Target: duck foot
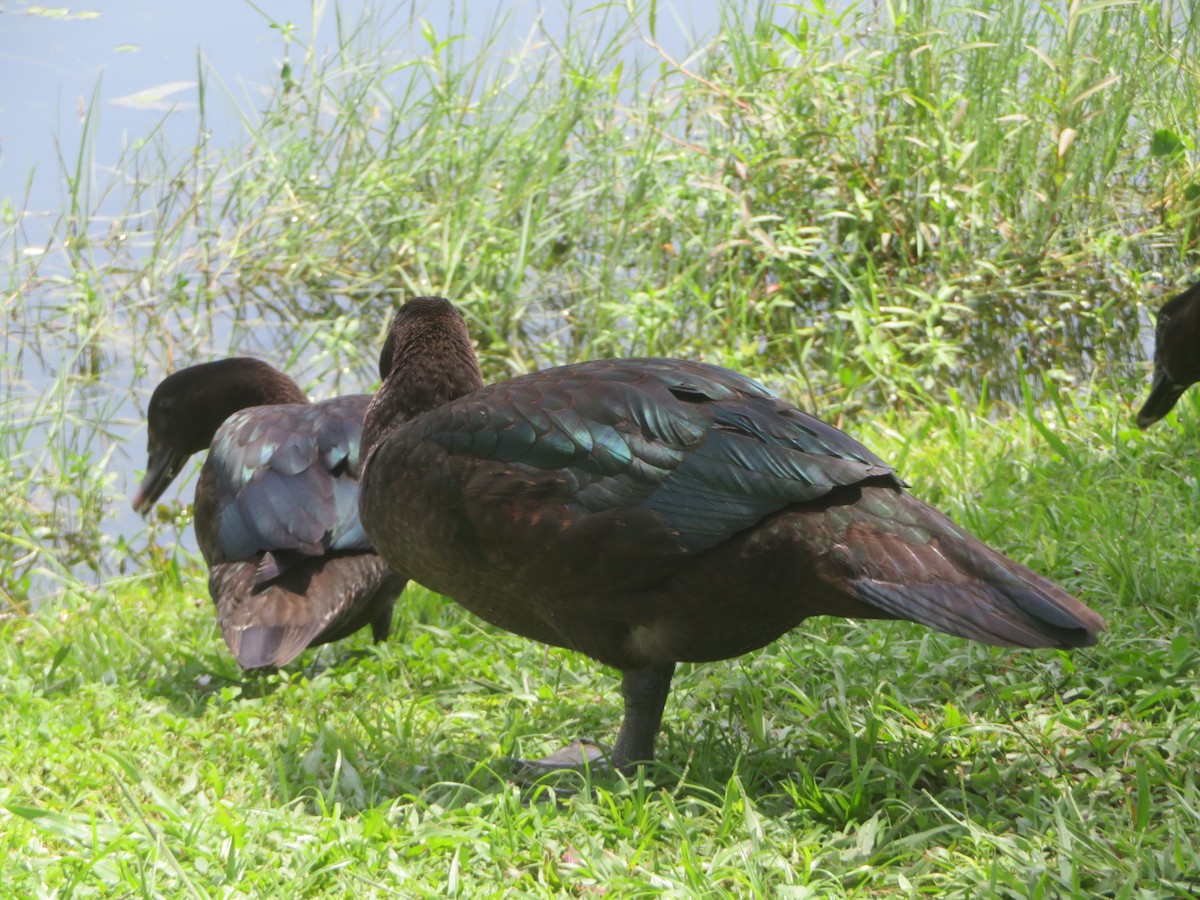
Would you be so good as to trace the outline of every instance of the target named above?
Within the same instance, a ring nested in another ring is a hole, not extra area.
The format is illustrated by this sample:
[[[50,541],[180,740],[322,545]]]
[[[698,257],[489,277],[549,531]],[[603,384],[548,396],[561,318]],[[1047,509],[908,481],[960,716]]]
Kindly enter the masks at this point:
[[[503,760],[513,766],[521,777],[535,777],[557,771],[610,768],[605,751],[598,744],[585,739],[575,741],[540,759],[530,760],[509,757]]]

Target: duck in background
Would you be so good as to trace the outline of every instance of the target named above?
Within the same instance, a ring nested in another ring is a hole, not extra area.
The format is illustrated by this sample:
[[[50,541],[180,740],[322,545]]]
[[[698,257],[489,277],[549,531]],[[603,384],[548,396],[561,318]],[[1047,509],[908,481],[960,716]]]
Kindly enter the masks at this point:
[[[1143,430],[1161,419],[1172,409],[1185,390],[1192,384],[1200,380],[1200,282],[1165,303],[1157,315],[1152,383],[1149,394],[1136,418],[1137,426]]]
[[[675,665],[735,657],[764,646],[812,615],[911,620],[945,632],[998,646],[1070,648],[1092,645],[1106,625],[1100,616],[1052,582],[990,548],[905,491],[893,469],[852,438],[781,400],[747,377],[710,365],[673,359],[611,359],[557,367],[485,386],[462,315],[444,298],[412,299],[396,313],[380,357],[381,387],[370,404],[364,424],[360,511],[367,537],[392,566],[503,629],[546,643],[576,650],[623,672],[624,720],[606,762],[623,771],[651,758]],[[596,745],[575,744],[538,762],[552,767],[599,759]]]
[[[362,425],[370,396],[353,394],[312,404],[291,377],[254,358],[229,358],[185,368],[166,377],[153,392],[148,411],[148,465],[132,505],[145,516],[191,455],[208,449],[195,492],[195,526],[199,547],[209,567],[209,586],[224,639],[244,669],[283,667],[306,648],[338,640],[370,624],[375,641],[385,640],[390,631],[394,602],[407,583],[372,550],[359,521],[357,501]]]

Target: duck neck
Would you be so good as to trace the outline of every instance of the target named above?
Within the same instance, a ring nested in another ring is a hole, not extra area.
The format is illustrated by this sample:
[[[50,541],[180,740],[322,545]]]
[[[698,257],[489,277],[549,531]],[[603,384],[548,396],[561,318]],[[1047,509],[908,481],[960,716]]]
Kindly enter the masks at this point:
[[[363,442],[366,448],[372,448],[387,430],[481,388],[484,383],[474,349],[465,333],[465,328],[448,333],[435,329],[415,329],[395,340],[389,340],[387,349],[393,364],[383,383],[369,405],[364,423]]]
[[[260,366],[236,371],[211,386],[211,391],[199,407],[199,413],[210,442],[222,423],[235,413],[245,408],[291,404],[308,404],[308,398],[295,382],[285,374],[268,366]]]

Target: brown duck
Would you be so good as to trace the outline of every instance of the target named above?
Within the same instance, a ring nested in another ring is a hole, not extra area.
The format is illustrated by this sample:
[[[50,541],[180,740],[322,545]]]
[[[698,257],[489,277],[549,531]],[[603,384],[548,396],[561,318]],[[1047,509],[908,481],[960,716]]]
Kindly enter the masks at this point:
[[[1055,584],[981,543],[938,512],[909,495],[891,467],[849,436],[784,402],[750,379],[716,366],[673,359],[612,359],[553,368],[484,387],[463,318],[447,300],[424,296],[410,301],[397,312],[380,357],[381,386],[366,414],[360,507],[363,526],[377,551],[393,566],[501,628],[542,642],[576,650],[623,672],[624,720],[607,761],[623,770],[650,759],[676,662],[726,659],[761,647],[814,615],[911,620],[952,634],[999,646],[1070,648],[1092,645],[1104,620]]]
[[[369,624],[376,642],[389,635],[394,602],[407,583],[372,550],[358,519],[357,500],[361,427],[370,396],[350,395],[312,404],[291,377],[253,358],[231,358],[189,367],[168,376],[155,388],[148,410],[148,465],[133,501],[134,509],[146,515],[192,454],[209,450],[195,490],[195,524],[198,543],[209,568],[209,586],[224,639],[243,669],[283,667],[305,648],[339,640]]]

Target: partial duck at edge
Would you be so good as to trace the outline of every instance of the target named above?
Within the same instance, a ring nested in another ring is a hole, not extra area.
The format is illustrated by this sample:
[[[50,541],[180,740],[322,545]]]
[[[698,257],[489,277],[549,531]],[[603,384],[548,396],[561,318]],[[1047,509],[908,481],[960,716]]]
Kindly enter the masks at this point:
[[[1152,382],[1150,391],[1135,419],[1139,428],[1145,429],[1167,415],[1187,388],[1200,380],[1200,282],[1169,300],[1160,308],[1156,323]]]
[[[1101,617],[1051,581],[1004,557],[907,492],[891,467],[849,436],[779,399],[749,378],[711,365],[672,359],[610,359],[547,369],[485,387],[463,318],[447,300],[427,296],[411,300],[397,311],[380,358],[381,387],[367,411],[360,502],[363,526],[378,552],[393,566],[501,628],[552,645],[574,649],[623,672],[624,721],[606,761],[622,770],[650,760],[676,663],[731,658],[763,646],[814,615],[911,620],[942,631],[998,646],[1066,648],[1090,646],[1106,625]],[[555,766],[593,752],[577,748],[542,761]]]
[[[369,625],[377,642],[390,633],[393,605],[407,582],[374,553],[359,522],[357,501],[362,422],[371,397],[352,394],[312,404],[291,378],[264,362],[244,356],[195,365],[169,375],[155,388],[148,410],[148,465],[132,504],[135,510],[146,515],[192,454],[209,450],[195,490],[195,528],[200,549],[209,567],[209,586],[224,640],[245,670],[285,666],[305,648],[339,640]]]

